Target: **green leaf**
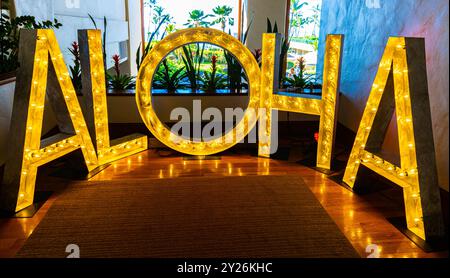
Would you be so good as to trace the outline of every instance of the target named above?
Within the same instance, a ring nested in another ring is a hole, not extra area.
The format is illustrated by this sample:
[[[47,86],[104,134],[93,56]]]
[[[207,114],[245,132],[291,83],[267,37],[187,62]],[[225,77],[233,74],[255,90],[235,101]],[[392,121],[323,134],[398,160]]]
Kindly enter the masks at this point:
[[[93,18],[91,14],[88,14],[89,17],[95,28],[95,29],[99,30],[98,29],[95,19]]]
[[[269,18],[267,18],[267,32],[269,33],[273,33],[272,24]]]
[[[249,23],[247,27],[247,29],[244,33],[243,40],[242,38],[242,43],[245,44],[247,40],[250,29],[253,23],[254,18],[252,18]]]
[[[140,51],[141,53],[141,45],[143,44],[140,44],[137,50],[136,55],[136,63],[138,71],[139,71],[141,64]]]

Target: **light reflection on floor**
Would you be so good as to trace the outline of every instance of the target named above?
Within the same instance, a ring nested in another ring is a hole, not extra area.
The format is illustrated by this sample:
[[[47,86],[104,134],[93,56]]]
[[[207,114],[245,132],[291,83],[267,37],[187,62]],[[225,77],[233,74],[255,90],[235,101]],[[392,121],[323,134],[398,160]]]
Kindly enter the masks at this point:
[[[206,177],[272,175],[287,175],[301,177],[331,217],[363,258],[369,255],[366,251],[367,246],[374,244],[378,246],[381,257],[391,258],[448,257],[448,252],[440,253],[425,253],[390,224],[387,220],[387,215],[402,213],[396,206],[383,201],[374,205],[370,198],[378,200],[379,196],[359,196],[335,183],[325,175],[299,164],[256,157],[249,155],[225,155],[216,160],[188,160],[180,156],[160,157],[156,151],[147,151],[113,163],[104,171],[93,178],[89,182],[96,182],[117,179],[160,179],[190,177]],[[6,257],[11,255],[15,249],[19,250],[21,245],[28,238],[42,219],[55,197],[32,219],[8,220],[0,220],[0,257]]]

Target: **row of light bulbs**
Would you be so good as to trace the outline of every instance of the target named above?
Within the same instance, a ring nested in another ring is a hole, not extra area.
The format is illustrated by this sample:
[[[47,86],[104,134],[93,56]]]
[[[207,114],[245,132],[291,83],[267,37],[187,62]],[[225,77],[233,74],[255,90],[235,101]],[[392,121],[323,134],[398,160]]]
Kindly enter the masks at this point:
[[[421,238],[425,239],[422,205],[420,200],[419,177],[419,170],[417,166],[413,128],[413,124],[411,106],[409,95],[409,88],[407,75],[409,71],[407,68],[405,44],[404,38],[391,38],[383,56],[363,117],[347,167],[344,178],[344,182],[353,188],[360,165],[364,165],[381,175],[387,177],[391,180],[404,188],[406,213],[408,228]],[[393,72],[395,97],[398,128],[403,132],[399,132],[400,150],[400,155],[402,163],[402,167],[398,167],[365,150],[367,142],[371,132],[379,132],[371,130],[378,111],[390,73]]]

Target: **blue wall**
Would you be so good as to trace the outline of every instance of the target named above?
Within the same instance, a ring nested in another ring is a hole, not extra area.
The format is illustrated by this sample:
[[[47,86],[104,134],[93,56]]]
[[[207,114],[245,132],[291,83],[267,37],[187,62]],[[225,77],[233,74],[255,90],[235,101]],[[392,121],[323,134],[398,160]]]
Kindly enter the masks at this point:
[[[449,78],[449,31],[448,26],[449,4],[448,0],[323,0],[318,72],[322,72],[323,66],[324,43],[326,34],[345,34],[345,41],[341,90],[344,95],[341,101],[339,121],[353,130],[357,131],[379,63],[387,41],[390,36],[425,37],[426,41],[428,76],[430,97],[432,109],[433,125],[440,182],[441,186],[448,191],[449,179],[448,167],[449,143]],[[395,125],[391,125],[388,138],[385,144],[387,158],[396,158],[397,145]]]

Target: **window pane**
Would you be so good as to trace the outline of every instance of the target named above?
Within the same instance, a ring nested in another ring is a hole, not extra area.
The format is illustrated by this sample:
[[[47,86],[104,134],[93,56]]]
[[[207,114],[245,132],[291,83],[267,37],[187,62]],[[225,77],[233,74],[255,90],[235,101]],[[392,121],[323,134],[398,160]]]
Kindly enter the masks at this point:
[[[237,37],[238,33],[239,15],[239,0],[216,0],[214,1],[206,0],[184,1],[176,0],[144,0],[145,10],[145,27],[147,38],[157,29],[157,27],[164,17],[168,16],[168,20],[164,23],[156,34],[157,39],[160,39],[163,34],[172,32],[178,29],[184,29],[190,27],[209,27],[218,29]]]
[[[236,60],[232,54],[218,46],[206,43],[191,43],[172,51],[160,64],[154,76],[152,87],[152,93],[156,95],[167,94],[223,94],[248,95],[248,78],[241,64]]]
[[[299,75],[302,71],[307,77],[316,75],[316,69],[318,49],[318,41],[320,24],[320,20],[322,0],[291,0],[290,11],[290,24],[289,35],[291,39],[290,47],[287,59],[287,73],[288,77],[292,77],[295,75]]]

